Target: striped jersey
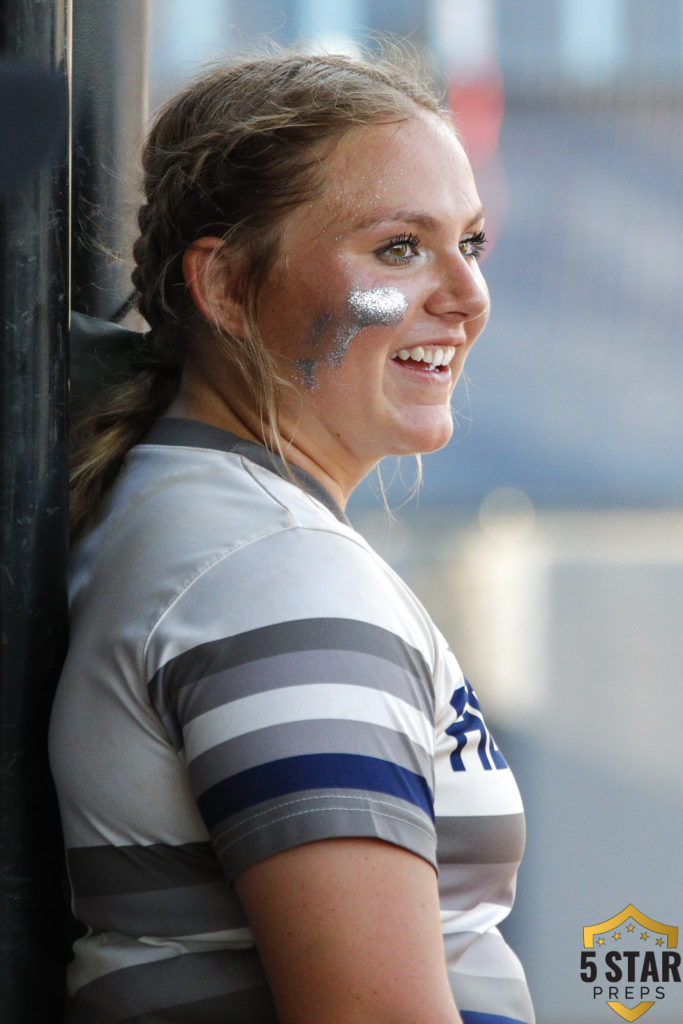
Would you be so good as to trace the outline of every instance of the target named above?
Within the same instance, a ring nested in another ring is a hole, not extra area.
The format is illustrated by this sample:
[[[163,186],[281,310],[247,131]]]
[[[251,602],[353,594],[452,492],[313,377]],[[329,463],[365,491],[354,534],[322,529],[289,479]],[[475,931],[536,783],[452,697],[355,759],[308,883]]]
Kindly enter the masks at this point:
[[[451,986],[465,1024],[532,1024],[533,1012],[522,968],[496,927],[509,913],[524,842],[524,817],[513,776],[486,727],[478,701],[442,636],[406,585],[353,529],[326,491],[312,478],[297,471],[297,481],[267,449],[196,421],[166,418],[128,455],[99,520],[73,552],[70,586],[71,639],[51,721],[50,754],[62,815],[74,913],[86,928],[69,969],[70,1021],[86,1024],[276,1024],[277,1019],[251,930],[231,883],[240,872],[264,858],[309,841],[337,837],[372,837],[404,847],[438,867],[442,925]]]

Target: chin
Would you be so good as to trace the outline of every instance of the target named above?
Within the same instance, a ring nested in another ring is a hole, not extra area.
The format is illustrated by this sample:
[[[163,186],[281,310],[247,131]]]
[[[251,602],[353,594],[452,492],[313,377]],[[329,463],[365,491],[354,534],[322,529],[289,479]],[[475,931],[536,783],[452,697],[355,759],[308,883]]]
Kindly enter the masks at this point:
[[[418,425],[414,424],[414,429],[405,432],[404,437],[397,443],[396,448],[391,454],[398,455],[409,455],[426,454],[443,448],[451,439],[453,432],[453,420],[449,409],[448,414],[441,422]]]

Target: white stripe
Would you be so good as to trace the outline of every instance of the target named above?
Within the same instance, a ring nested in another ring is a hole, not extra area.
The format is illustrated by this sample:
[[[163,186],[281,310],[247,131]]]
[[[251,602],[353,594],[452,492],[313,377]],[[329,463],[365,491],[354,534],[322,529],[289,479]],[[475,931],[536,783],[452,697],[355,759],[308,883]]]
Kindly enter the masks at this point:
[[[331,684],[318,683],[284,688],[255,694],[221,706],[204,713],[191,721],[184,730],[186,748],[191,759],[221,743],[259,729],[301,721],[324,720],[356,721],[385,727],[407,735],[412,742],[422,747],[431,754],[433,747],[433,731],[425,715],[401,699],[384,692],[347,684]]]
[[[435,813],[436,817],[481,816],[519,813],[523,810],[521,797],[512,772],[508,769],[484,770],[477,754],[468,761],[466,771],[452,772],[447,753],[440,752],[436,764]]]
[[[441,911],[441,923],[443,935],[467,932],[474,932],[482,934],[493,929],[509,915],[509,906],[484,902],[469,910],[461,911]]]
[[[138,939],[111,932],[87,934],[74,943],[75,960],[68,966],[68,991],[71,996],[80,988],[107,974],[130,967],[136,967],[158,962],[175,957],[183,950],[170,938],[164,946],[144,944]]]
[[[243,927],[203,934],[184,936],[142,936],[134,938],[117,933],[109,932],[89,935],[77,940],[73,947],[78,956],[68,969],[68,988],[71,995],[79,988],[115,971],[131,967],[139,967],[169,959],[185,953],[208,952],[221,949],[250,949],[256,944],[250,927]]]
[[[255,939],[251,927],[244,927],[193,935],[173,937],[178,942],[189,952],[207,952],[219,949],[249,949],[255,946]]]
[[[448,965],[462,974],[489,979],[497,978],[514,980],[526,984],[524,969],[516,956],[506,944],[498,928],[495,927],[483,933],[484,938],[471,943],[459,955],[456,963]]]

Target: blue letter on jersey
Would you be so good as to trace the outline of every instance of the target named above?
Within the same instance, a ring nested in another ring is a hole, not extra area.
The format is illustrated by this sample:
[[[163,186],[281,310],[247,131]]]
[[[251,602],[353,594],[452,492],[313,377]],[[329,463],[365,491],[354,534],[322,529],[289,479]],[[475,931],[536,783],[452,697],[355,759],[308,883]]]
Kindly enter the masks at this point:
[[[464,685],[455,691],[450,702],[459,718],[446,730],[447,734],[453,736],[457,742],[456,748],[450,755],[452,771],[462,771],[466,770],[462,755],[471,733],[478,733],[477,752],[484,770],[503,769],[508,767],[486,727],[477,697],[468,680],[465,678]]]

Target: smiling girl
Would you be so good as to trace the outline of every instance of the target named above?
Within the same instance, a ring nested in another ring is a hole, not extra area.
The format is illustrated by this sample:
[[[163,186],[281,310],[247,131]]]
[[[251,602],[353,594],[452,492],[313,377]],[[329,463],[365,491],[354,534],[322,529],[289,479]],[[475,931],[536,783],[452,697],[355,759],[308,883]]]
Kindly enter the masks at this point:
[[[136,374],[91,415],[73,474],[74,546],[71,579],[71,644],[53,712],[50,752],[62,810],[75,914],[87,927],[70,970],[72,1021],[195,1024],[532,1024],[533,1014],[522,968],[496,928],[509,911],[524,843],[523,811],[515,781],[484,723],[476,696],[444,640],[409,590],[348,523],[343,508],[356,485],[386,455],[428,452],[447,444],[452,430],[450,397],[468,353],[488,318],[489,298],[477,261],[485,243],[482,209],[470,167],[449,116],[417,75],[399,63],[289,54],[232,63],[195,83],[165,106],[151,132],[144,153],[145,187],[134,279],[150,330],[135,358]]]

